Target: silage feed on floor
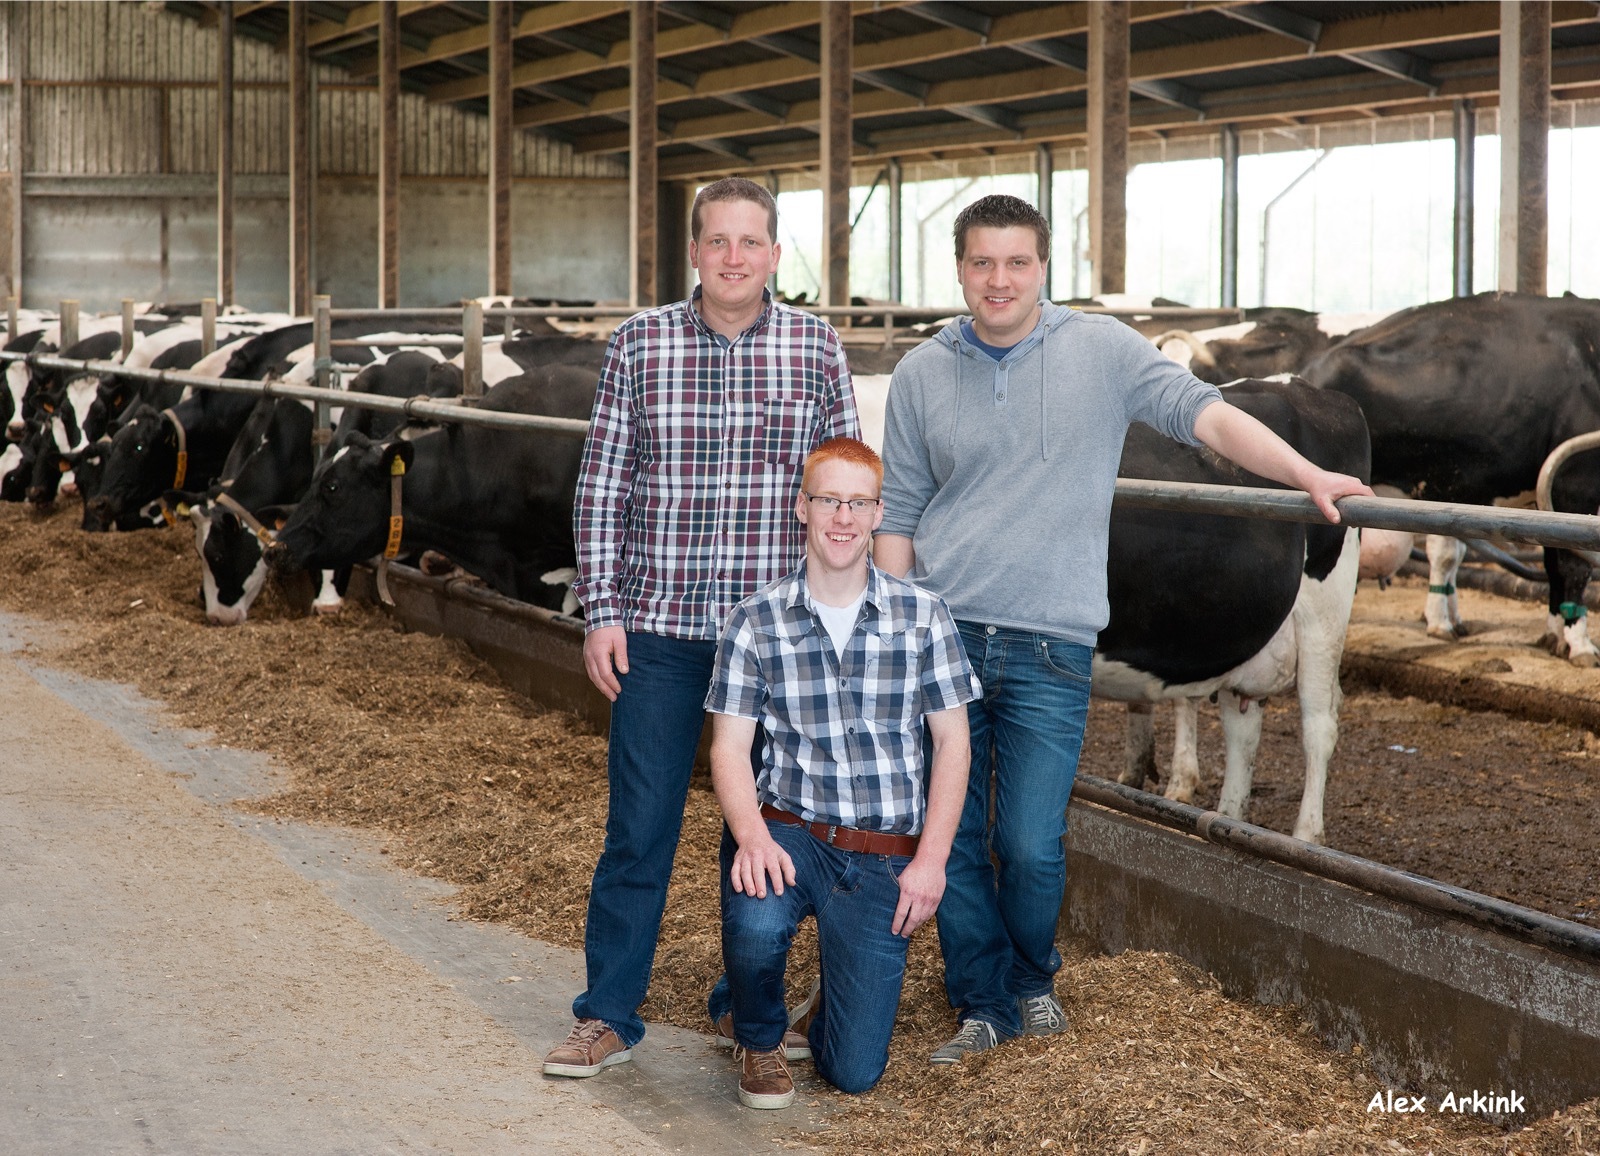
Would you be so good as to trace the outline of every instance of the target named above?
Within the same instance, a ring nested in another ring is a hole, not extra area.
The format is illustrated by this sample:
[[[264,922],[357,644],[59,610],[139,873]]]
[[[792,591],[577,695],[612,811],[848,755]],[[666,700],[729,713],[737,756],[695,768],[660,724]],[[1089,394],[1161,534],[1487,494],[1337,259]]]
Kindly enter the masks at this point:
[[[397,864],[455,883],[466,916],[503,922],[550,943],[581,948],[588,883],[604,836],[605,741],[572,716],[543,711],[512,691],[460,643],[401,631],[382,611],[355,604],[334,620],[296,617],[270,592],[242,628],[209,628],[197,603],[198,571],[190,535],[180,530],[87,536],[77,528],[75,509],[46,518],[0,506],[0,606],[63,624],[62,644],[33,651],[34,660],[128,683],[165,704],[176,723],[212,732],[220,743],[268,752],[287,773],[283,791],[251,805],[269,814],[377,830]],[[1459,1116],[1370,1114],[1366,1104],[1383,1086],[1362,1055],[1327,1050],[1291,1009],[1270,1009],[1227,999],[1209,978],[1173,956],[1131,952],[1109,959],[1070,942],[1058,987],[1073,1026],[1064,1036],[1017,1041],[951,1069],[930,1069],[924,1058],[954,1027],[943,993],[934,924],[915,937],[888,1073],[878,1090],[855,1098],[823,1093],[836,1110],[826,1133],[795,1139],[831,1152],[1334,1153],[1396,1152],[1579,1153],[1600,1148],[1600,1111],[1588,1104],[1510,1134]],[[715,867],[720,817],[704,776],[693,783],[645,1016],[707,1032],[704,995],[720,969]],[[799,989],[816,973],[815,937],[803,931],[790,977]]]

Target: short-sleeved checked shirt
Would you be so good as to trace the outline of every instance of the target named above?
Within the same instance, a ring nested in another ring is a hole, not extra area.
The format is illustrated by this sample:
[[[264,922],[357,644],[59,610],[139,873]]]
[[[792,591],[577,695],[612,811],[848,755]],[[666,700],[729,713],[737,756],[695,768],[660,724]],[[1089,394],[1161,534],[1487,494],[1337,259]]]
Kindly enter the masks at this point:
[[[839,337],[824,320],[770,301],[750,328],[731,341],[710,329],[693,306],[693,299],[635,314],[612,335],[601,372],[574,505],[578,577],[573,589],[585,608],[587,629],[616,625],[675,638],[713,641],[732,606],[793,568],[804,553],[804,530],[792,514],[804,460],[822,441],[835,436],[860,436],[855,404]]]
[[[925,818],[923,716],[970,702],[982,693],[949,610],[939,597],[871,566],[863,605],[841,659],[813,606],[802,567],[736,606],[720,641],[706,710],[760,721],[767,735],[767,754],[757,780],[758,799],[804,818],[869,831],[919,835]]]

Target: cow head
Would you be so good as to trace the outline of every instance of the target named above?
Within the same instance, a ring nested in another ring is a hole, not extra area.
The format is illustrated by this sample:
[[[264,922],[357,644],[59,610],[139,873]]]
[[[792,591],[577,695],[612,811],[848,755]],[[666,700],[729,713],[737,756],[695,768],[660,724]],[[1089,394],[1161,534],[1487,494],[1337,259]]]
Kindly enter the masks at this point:
[[[137,388],[133,383],[119,377],[110,377],[101,381],[84,421],[83,432],[89,441],[96,441],[107,435],[137,394]]]
[[[35,443],[26,438],[8,450],[7,461],[15,457],[15,462],[0,477],[0,501],[21,502],[26,498],[26,491],[31,482],[33,473],[33,458],[37,448]]]
[[[351,432],[342,446],[319,466],[309,490],[279,533],[277,544],[268,551],[270,564],[282,573],[300,569],[332,569],[348,566],[382,553],[387,542],[392,470],[397,458],[408,469],[414,459],[414,448],[408,440],[375,442],[358,432]]]
[[[89,502],[97,520],[108,525],[120,518],[124,513],[153,501],[174,481],[177,462],[177,439],[171,423],[151,406],[139,405],[112,439],[99,491]]]
[[[201,494],[168,489],[162,498],[162,504],[178,518],[187,518],[192,526],[202,568],[202,595],[207,619],[212,625],[237,626],[247,619],[249,608],[264,587],[269,571],[263,547],[254,530],[243,523],[237,514],[215,500],[220,486]],[[281,524],[283,516],[274,510],[262,511],[259,521],[270,530]]]
[[[64,481],[73,481],[75,491],[75,476],[69,480],[73,467],[65,455],[72,450],[75,440],[68,428],[66,420],[61,414],[43,414],[33,424],[29,437],[34,443],[33,469],[26,493],[26,501],[41,507],[52,505],[61,489]]]

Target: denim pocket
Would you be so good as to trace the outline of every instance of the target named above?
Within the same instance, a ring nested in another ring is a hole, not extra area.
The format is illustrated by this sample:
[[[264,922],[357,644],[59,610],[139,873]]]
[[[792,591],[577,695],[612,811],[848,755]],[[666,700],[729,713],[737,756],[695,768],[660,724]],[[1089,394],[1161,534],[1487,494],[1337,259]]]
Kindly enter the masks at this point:
[[[1092,681],[1093,649],[1059,639],[1039,638],[1038,643],[1039,653],[1047,667],[1053,672],[1067,679],[1087,685]]]

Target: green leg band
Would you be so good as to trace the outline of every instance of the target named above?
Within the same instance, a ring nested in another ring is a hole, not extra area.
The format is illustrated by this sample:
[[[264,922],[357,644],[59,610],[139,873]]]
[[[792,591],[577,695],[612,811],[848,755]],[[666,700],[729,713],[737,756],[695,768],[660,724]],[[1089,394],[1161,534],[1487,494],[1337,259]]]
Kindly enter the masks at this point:
[[[1447,596],[1454,595],[1457,589],[1455,585],[1451,584],[1443,585],[1436,585],[1430,584],[1428,588],[1430,594],[1437,594]]]

